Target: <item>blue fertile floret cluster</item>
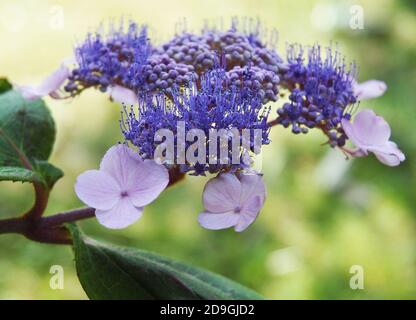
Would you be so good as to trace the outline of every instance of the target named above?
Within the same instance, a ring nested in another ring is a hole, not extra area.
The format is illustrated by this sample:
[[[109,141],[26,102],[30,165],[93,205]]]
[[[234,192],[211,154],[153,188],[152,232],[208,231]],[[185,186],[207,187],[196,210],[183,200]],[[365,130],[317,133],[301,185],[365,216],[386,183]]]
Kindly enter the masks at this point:
[[[347,69],[343,60],[339,53],[327,47],[325,58],[321,53],[321,48],[318,44],[308,49],[305,62],[305,53],[303,48],[299,46],[289,46],[288,51],[287,66],[282,75],[282,84],[290,90],[289,102],[285,103],[282,108],[278,109],[278,122],[285,127],[291,126],[293,134],[307,133],[308,129],[319,128],[327,135],[331,146],[341,146],[345,144],[346,136],[341,127],[342,118],[349,118],[348,107],[354,105],[357,101],[353,89],[355,74],[355,67],[351,66],[350,70]]]
[[[227,85],[226,71],[222,69],[217,69],[207,72],[201,77],[197,88],[196,82],[188,90],[172,92],[172,96],[168,98],[162,94],[145,96],[140,102],[138,108],[125,109],[121,123],[122,130],[127,141],[138,147],[141,157],[152,160],[160,143],[154,138],[167,130],[173,133],[173,141],[165,141],[173,145],[174,158],[177,159],[177,150],[187,150],[195,142],[183,136],[180,142],[180,123],[183,123],[185,134],[194,130],[199,130],[205,139],[203,143],[203,151],[197,149],[195,153],[202,152],[202,161],[193,163],[187,161],[178,165],[182,173],[189,172],[196,175],[202,175],[206,172],[218,172],[225,169],[243,169],[247,164],[239,157],[244,157],[243,142],[243,130],[249,130],[248,141],[245,142],[248,147],[248,152],[255,150],[255,143],[262,145],[270,143],[268,136],[270,128],[267,124],[268,109],[263,108],[262,100],[255,91],[249,89],[237,90]],[[232,143],[238,138],[238,161],[232,161]],[[222,158],[220,144],[226,144],[227,152],[224,163],[217,161],[212,162],[212,158],[218,160]],[[211,140],[211,131],[223,133],[227,136],[217,136]],[[211,149],[214,143],[217,147],[214,155]],[[231,137],[230,132],[237,133]],[[201,153],[194,156],[200,157]],[[255,133],[259,134],[257,139]]]
[[[260,28],[253,28],[248,31],[241,30],[235,22],[225,31],[207,27],[199,33],[181,32],[164,44],[153,46],[149,40],[146,27],[131,22],[126,26],[113,27],[105,34],[101,31],[90,35],[75,49],[76,67],[72,70],[64,89],[73,97],[90,86],[106,92],[110,86],[119,86],[129,89],[138,96],[139,109],[125,107],[122,128],[125,138],[137,147],[141,156],[148,159],[153,157],[157,143],[153,140],[158,129],[176,130],[178,121],[186,123],[186,129],[200,129],[207,135],[211,129],[236,129],[240,133],[245,129],[261,129],[261,145],[268,144],[270,126],[278,124],[290,128],[294,134],[305,133],[314,127],[323,131],[331,147],[344,146],[347,138],[341,126],[341,119],[350,119],[352,108],[357,100],[354,91],[356,72],[355,65],[347,68],[341,54],[328,47],[324,55],[319,44],[305,49],[298,45],[289,45],[286,60],[282,59],[274,48],[266,45],[261,36]],[[225,170],[244,168],[244,164],[228,164],[192,163],[188,161],[179,165],[180,173],[190,172],[197,175]],[[288,100],[277,110],[277,118],[267,123],[270,108],[264,106],[287,93]],[[218,142],[207,141],[206,148],[211,144]],[[255,141],[250,140],[252,148]]]

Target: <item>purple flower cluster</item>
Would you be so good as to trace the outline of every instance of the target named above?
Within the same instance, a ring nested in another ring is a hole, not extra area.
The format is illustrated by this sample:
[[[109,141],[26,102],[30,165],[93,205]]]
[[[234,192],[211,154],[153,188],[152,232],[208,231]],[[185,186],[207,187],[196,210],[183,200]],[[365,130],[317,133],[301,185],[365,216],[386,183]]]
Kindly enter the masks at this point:
[[[321,53],[321,47],[316,45],[308,49],[307,56],[307,61],[305,61],[304,48],[292,44],[288,49],[287,65],[281,75],[282,85],[290,90],[289,102],[284,104],[282,108],[278,109],[278,117],[277,121],[285,127],[291,126],[293,134],[306,133],[312,128],[319,128],[329,137],[329,143],[332,147],[344,145],[347,138],[341,126],[341,120],[351,118],[348,107],[355,104],[357,100],[354,90],[356,71],[353,64],[348,71],[340,54],[328,47],[324,59]]]
[[[189,128],[198,128],[206,131],[210,129],[255,128],[261,127],[263,131],[263,143],[268,143],[268,129],[277,124],[290,128],[294,134],[306,133],[313,128],[321,129],[327,137],[329,146],[345,149],[346,140],[350,138],[341,122],[350,121],[356,101],[381,96],[386,89],[385,83],[373,80],[362,83],[357,82],[355,64],[347,68],[343,57],[330,47],[323,51],[318,44],[306,49],[299,45],[288,46],[286,62],[282,60],[271,44],[267,46],[260,25],[241,26],[235,19],[227,31],[207,27],[198,33],[181,32],[164,44],[154,47],[150,44],[146,27],[141,27],[130,21],[126,29],[121,22],[119,27],[111,26],[107,35],[100,32],[88,35],[87,39],[75,49],[76,67],[71,70],[64,64],[54,80],[39,87],[26,87],[26,97],[35,98],[46,93],[58,98],[59,86],[68,79],[64,89],[73,96],[92,86],[109,93],[114,100],[129,104],[139,103],[140,107],[137,116],[132,113],[124,120],[124,135],[139,148],[142,156],[152,158],[154,151],[154,133],[160,128],[169,129],[179,121],[184,120]],[[277,111],[277,117],[267,124],[265,115],[261,114],[264,105],[278,99],[280,87],[289,90],[288,100]],[[182,172],[193,171],[196,175],[207,171],[216,172],[227,167],[206,166],[198,164],[188,165],[181,167]]]
[[[241,88],[249,89],[256,92],[258,96],[262,99],[263,103],[265,104],[270,101],[276,101],[277,97],[279,81],[279,77],[273,72],[268,70],[265,70],[255,66],[251,67],[249,66],[247,67],[235,67],[227,72],[226,76],[229,84],[237,90]]]
[[[100,32],[93,34],[89,34],[84,42],[75,49],[75,57],[77,65],[72,71],[65,86],[65,90],[73,95],[80,93],[83,90],[90,87],[95,87],[104,92],[111,85],[118,85],[131,88],[133,83],[137,85],[141,84],[141,75],[143,66],[147,61],[151,52],[151,46],[148,40],[147,31],[146,27],[139,27],[136,23],[130,22],[126,31],[122,22],[119,27],[111,26],[107,36]]]
[[[201,74],[214,66],[218,55],[213,51],[211,49],[202,36],[186,32],[176,36],[170,41],[155,49],[155,52],[161,54],[165,54],[173,59],[175,62],[193,66],[197,74]]]
[[[239,90],[248,87],[257,91],[264,103],[277,100],[278,96],[279,74],[283,62],[274,49],[269,48],[261,41],[259,28],[255,28],[249,32],[239,31],[235,20],[228,31],[220,31],[212,29],[205,29],[199,34],[184,32],[175,36],[172,40],[158,47],[152,47],[148,39],[146,28],[130,22],[126,31],[122,23],[119,27],[111,26],[107,35],[100,32],[88,35],[86,40],[75,49],[76,68],[72,70],[64,89],[73,96],[92,86],[104,92],[111,86],[121,86],[131,90],[139,96],[144,94],[160,92],[168,93],[195,81],[208,71],[221,65],[226,71],[227,83]]]
[[[153,159],[155,151],[160,143],[154,140],[159,129],[167,129],[174,133],[175,152],[179,151],[178,140],[178,122],[184,122],[186,131],[198,129],[203,131],[207,140],[205,145],[206,149],[204,163],[190,163],[178,164],[179,170],[184,173],[189,172],[196,175],[203,175],[207,172],[219,172],[226,169],[236,169],[245,167],[243,160],[236,164],[222,164],[218,161],[213,164],[208,157],[212,155],[209,149],[211,143],[219,144],[221,140],[209,141],[210,130],[237,129],[240,135],[243,129],[253,130],[258,128],[261,132],[261,144],[268,144],[269,128],[267,124],[267,118],[269,110],[264,108],[262,100],[255,92],[249,89],[237,90],[227,85],[226,71],[222,69],[213,69],[200,77],[198,85],[194,82],[185,90],[173,91],[170,98],[163,94],[153,94],[147,95],[140,100],[137,110],[133,107],[129,110],[125,110],[121,124],[122,130],[127,140],[137,147],[141,156],[146,159]],[[250,149],[254,148],[254,137],[251,133],[249,140]],[[185,150],[194,142],[186,141]],[[227,141],[231,144],[232,137],[228,136]],[[215,158],[220,159],[221,154],[216,154]],[[242,145],[242,134],[239,138]]]
[[[218,64],[219,56],[227,73],[228,79],[233,82],[235,87],[241,87],[245,85],[242,81],[243,76],[246,80],[248,73],[252,79],[253,84],[263,97],[264,102],[273,101],[277,101],[279,77],[278,73],[283,63],[283,61],[274,49],[267,48],[260,39],[258,29],[249,33],[245,33],[238,30],[237,26],[234,22],[228,31],[206,30],[199,35],[191,33],[183,33],[176,36],[171,40],[154,50],[159,53],[163,53],[174,59],[177,63],[191,65],[194,69],[197,77]],[[251,82],[247,85],[252,86]]]
[[[136,75],[136,82],[134,78],[130,84],[130,88],[139,94],[149,92],[168,92],[176,88],[186,86],[190,82],[196,78],[194,66],[175,62],[172,58],[167,55],[162,53],[163,54],[152,54],[148,59],[139,72],[131,72]]]
[[[104,92],[110,86],[121,86],[129,89],[138,94],[149,92],[167,91],[175,87],[185,86],[196,77],[193,66],[175,61],[172,57],[162,52],[158,52],[152,48],[147,35],[147,30],[144,26],[139,28],[136,23],[130,22],[126,32],[122,23],[118,28],[110,25],[110,31],[106,36],[101,32],[88,35],[85,41],[75,49],[75,55],[78,66],[72,70],[64,89],[73,96],[90,87],[95,87]]]

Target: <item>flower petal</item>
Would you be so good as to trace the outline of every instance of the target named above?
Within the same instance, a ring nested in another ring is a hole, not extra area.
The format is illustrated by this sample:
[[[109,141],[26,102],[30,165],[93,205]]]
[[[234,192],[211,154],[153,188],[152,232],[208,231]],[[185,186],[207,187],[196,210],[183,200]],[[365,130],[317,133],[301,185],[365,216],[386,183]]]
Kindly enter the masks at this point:
[[[357,137],[354,130],[354,126],[352,124],[349,120],[343,118],[341,121],[342,128],[347,136],[356,146],[361,143]]]
[[[375,98],[379,97],[379,96],[383,95],[387,88],[387,86],[384,81],[374,80],[369,80],[362,83],[357,84],[359,83],[354,84],[354,92],[357,97],[358,100],[363,100]]]
[[[388,166],[398,166],[401,162],[400,158],[395,154],[389,154],[385,153],[375,152],[375,155],[380,162]]]
[[[358,113],[355,117],[351,126],[343,118],[342,123],[344,130],[347,135],[357,147],[365,149],[370,146],[385,145],[389,139],[391,134],[391,130],[389,124],[381,117],[376,115],[373,110],[365,109]]]
[[[266,192],[265,185],[262,178],[262,175],[256,174],[240,174],[239,179],[241,183],[241,187],[240,206],[244,206],[246,202],[257,196],[259,196],[263,203],[266,197]]]
[[[96,216],[100,224],[108,228],[113,229],[120,229],[125,228],[135,222],[141,217],[143,212],[143,208],[138,208],[133,205],[128,197],[122,197],[117,203],[114,207],[108,210],[96,210]]]
[[[120,198],[120,188],[117,182],[109,175],[103,172],[96,170],[89,170],[78,176],[75,185],[75,191],[80,200],[82,200],[87,205],[100,210],[108,210],[115,206]]]
[[[207,229],[214,230],[229,228],[235,226],[238,222],[239,218],[239,214],[232,212],[219,213],[201,212],[198,217],[198,221],[201,226]]]
[[[40,85],[36,85],[32,86],[31,85],[21,86],[16,86],[17,90],[21,92],[22,96],[27,100],[35,100],[43,97],[50,94],[54,95],[61,85],[65,82],[69,75],[70,71],[64,62],[61,66],[45,79]]]
[[[155,200],[167,186],[169,182],[169,177],[168,170],[163,166],[158,164],[152,160],[145,160],[141,165],[136,167],[132,172],[131,179],[132,184],[128,186],[128,194],[133,204],[137,207],[145,206]]]
[[[246,202],[244,206],[243,206],[239,215],[239,219],[238,223],[235,227],[235,231],[240,232],[244,231],[245,229],[255,221],[264,203],[264,199],[261,198],[261,196],[255,196],[257,197],[253,197],[248,201]]]
[[[33,101],[43,97],[45,95],[44,93],[40,93],[38,88],[37,86],[25,85],[15,85],[16,90],[19,91],[23,98],[29,101]]]
[[[395,143],[391,141],[389,141],[385,146],[374,148],[369,149],[369,151],[373,152],[379,161],[386,165],[391,166],[396,166],[400,164],[400,162],[401,162],[405,160],[405,156],[403,152],[399,149]]]
[[[66,64],[62,63],[61,66],[42,82],[39,87],[41,91],[46,92],[50,94],[57,90],[66,81],[70,74],[70,71]]]
[[[239,206],[241,191],[241,184],[237,177],[233,174],[229,173],[223,173],[208,181],[204,189],[203,198],[204,206],[206,210],[215,213],[223,213],[229,211],[233,211]]]
[[[100,170],[109,174],[119,183],[120,187],[125,187],[132,184],[131,180],[133,178],[131,173],[139,166],[143,166],[143,161],[139,155],[126,145],[122,144],[117,144],[112,147],[107,151],[102,160],[100,164]]]
[[[368,155],[367,149],[366,147],[360,139],[356,135],[354,127],[350,121],[346,119],[342,119],[341,122],[342,127],[344,131],[347,136],[357,148],[353,150],[347,150],[348,153],[353,157],[363,157]]]
[[[163,166],[158,164],[154,161],[150,160],[143,161],[139,155],[126,145],[119,144],[109,149],[103,158],[100,167],[101,170],[109,174],[118,181],[122,190],[127,193],[134,206],[139,207],[145,206],[155,200],[166,187],[169,182],[169,175],[167,169]]]
[[[110,96],[113,100],[122,104],[131,105],[135,105],[138,103],[138,99],[136,94],[131,90],[127,88],[117,85],[113,86],[109,86],[107,90]]]

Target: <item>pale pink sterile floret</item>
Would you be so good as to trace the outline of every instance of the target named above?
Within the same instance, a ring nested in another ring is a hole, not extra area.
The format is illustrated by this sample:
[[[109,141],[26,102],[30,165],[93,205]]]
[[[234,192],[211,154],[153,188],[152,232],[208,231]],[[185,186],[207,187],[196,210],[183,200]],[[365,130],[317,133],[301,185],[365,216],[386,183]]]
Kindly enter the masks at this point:
[[[66,59],[60,66],[60,67],[47,77],[38,85],[15,85],[16,89],[20,92],[25,99],[31,101],[42,98],[43,97],[49,95],[53,98],[60,99],[59,89],[68,78],[70,74],[70,70],[68,66],[72,60]]]
[[[203,194],[203,201],[205,210],[199,214],[198,220],[200,225],[207,229],[216,230],[234,227],[234,230],[238,232],[244,231],[248,226],[254,222],[263,206],[266,196],[266,189],[261,175],[257,174],[248,174],[250,175],[227,173],[222,173],[208,182],[205,187]]]
[[[107,89],[107,93],[110,95],[111,99],[119,103],[127,105],[137,105],[138,103],[138,99],[136,94],[131,90],[127,88],[117,85],[113,86],[109,86]]]
[[[352,123],[344,118],[342,121],[342,127],[348,137],[357,148],[357,149],[348,152],[355,157],[367,156],[369,152],[374,153],[378,160],[389,166],[396,166],[405,160],[405,156],[395,143],[389,140],[391,135],[391,130],[389,124],[381,117],[376,115],[372,110],[365,109],[357,113]]]
[[[169,181],[169,177],[167,169],[152,160],[144,160],[135,152],[126,145],[120,144],[110,148],[104,156],[101,162],[99,170],[89,170],[78,176],[75,186],[75,191],[78,197],[87,205],[96,209],[95,213],[98,220],[101,224],[109,228],[116,229],[124,228],[138,220],[141,216],[143,211],[143,207],[154,201],[166,187]]]
[[[379,97],[383,95],[387,89],[387,86],[385,82],[378,80],[370,80],[360,83],[354,82],[353,87],[354,93],[357,98],[357,100],[364,100],[371,99]]]

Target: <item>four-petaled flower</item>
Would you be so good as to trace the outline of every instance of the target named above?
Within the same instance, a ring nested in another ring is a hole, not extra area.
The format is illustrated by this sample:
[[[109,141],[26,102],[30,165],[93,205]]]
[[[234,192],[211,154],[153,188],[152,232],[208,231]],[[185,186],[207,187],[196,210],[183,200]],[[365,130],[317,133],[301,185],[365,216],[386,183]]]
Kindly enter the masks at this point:
[[[223,173],[207,182],[203,195],[203,199],[205,211],[199,214],[198,220],[201,226],[208,229],[215,230],[233,227],[235,231],[240,232],[245,230],[248,226],[254,222],[258,214],[264,203],[266,196],[265,186],[261,175],[255,174],[246,175],[242,174]]]
[[[133,223],[141,217],[143,211],[143,207],[154,201],[167,186],[169,181],[169,177],[167,169],[152,160],[142,160],[138,154],[125,145],[119,144],[110,148],[104,156],[101,162],[99,170],[89,170],[78,176],[75,186],[75,191],[79,198],[86,204],[96,209],[95,213],[98,220],[101,224],[109,228],[117,229],[124,228]]]
[[[352,123],[345,119],[342,120],[342,126],[347,136],[355,145],[358,149],[348,152],[355,157],[367,156],[369,151],[370,152],[374,153],[378,160],[389,166],[396,166],[405,160],[405,156],[395,143],[389,140],[391,135],[390,125],[381,117],[376,115],[372,110],[364,109],[355,116],[353,123]]]

